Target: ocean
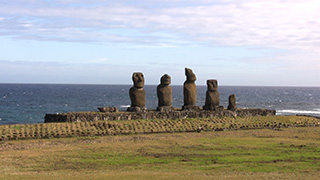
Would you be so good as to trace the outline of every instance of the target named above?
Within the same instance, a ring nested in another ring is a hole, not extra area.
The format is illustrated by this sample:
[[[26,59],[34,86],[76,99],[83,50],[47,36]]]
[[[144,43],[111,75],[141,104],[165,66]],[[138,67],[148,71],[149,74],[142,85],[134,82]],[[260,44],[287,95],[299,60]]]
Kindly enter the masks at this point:
[[[130,105],[129,88],[133,85],[75,85],[43,84],[0,84],[0,124],[20,124],[43,123],[45,114],[50,113],[76,112],[83,111],[98,111],[96,107],[105,106],[112,106],[117,107],[121,110],[125,110]],[[221,106],[228,107],[228,98],[230,94],[236,94],[237,104],[238,108],[258,108],[275,109],[278,115],[294,115],[299,114],[316,116],[320,117],[320,87],[260,87],[238,86],[219,86]],[[146,97],[146,105],[148,109],[155,109],[157,105],[156,85],[145,85]],[[183,87],[172,85],[173,93],[173,106],[180,109],[183,104]],[[197,106],[203,107],[205,100],[206,86],[197,86]]]

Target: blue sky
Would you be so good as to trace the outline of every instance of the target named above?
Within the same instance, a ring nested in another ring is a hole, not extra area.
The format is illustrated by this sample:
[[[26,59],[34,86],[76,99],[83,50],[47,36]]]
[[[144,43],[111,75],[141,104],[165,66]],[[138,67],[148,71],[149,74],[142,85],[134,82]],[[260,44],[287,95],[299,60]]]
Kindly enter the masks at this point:
[[[181,85],[185,81],[184,70],[185,66],[193,69],[198,79],[196,83],[203,86],[207,79],[218,79],[219,85],[286,86],[320,86],[320,0],[270,0],[266,1],[244,0],[138,0],[134,1],[124,0],[94,0],[90,1],[80,0],[0,0],[0,83],[60,83],[93,84],[131,84],[131,77],[133,72],[144,72],[146,84],[158,84],[161,76],[166,73],[172,76],[172,84]]]

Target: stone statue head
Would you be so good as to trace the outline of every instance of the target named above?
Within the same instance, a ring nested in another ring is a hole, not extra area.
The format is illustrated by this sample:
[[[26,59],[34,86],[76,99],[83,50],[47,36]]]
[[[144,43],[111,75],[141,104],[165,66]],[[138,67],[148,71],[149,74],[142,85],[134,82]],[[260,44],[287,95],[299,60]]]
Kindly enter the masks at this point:
[[[216,91],[218,88],[217,80],[216,80],[210,79],[212,80],[207,80],[207,90],[210,91]]]
[[[162,85],[170,85],[171,83],[171,77],[167,74],[166,74],[162,76],[160,82]]]
[[[187,81],[193,82],[196,81],[196,77],[194,73],[193,73],[191,69],[187,68],[185,68],[185,74],[187,78]]]
[[[144,86],[144,77],[142,73],[140,72],[134,72],[132,78],[134,85],[135,88],[143,88]]]

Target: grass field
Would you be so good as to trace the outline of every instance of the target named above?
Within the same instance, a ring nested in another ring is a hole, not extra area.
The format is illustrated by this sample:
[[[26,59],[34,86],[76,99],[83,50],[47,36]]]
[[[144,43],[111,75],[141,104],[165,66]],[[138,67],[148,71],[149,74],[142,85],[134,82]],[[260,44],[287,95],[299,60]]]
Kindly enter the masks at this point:
[[[0,142],[0,179],[124,179],[320,179],[320,127],[291,127],[289,128],[259,129],[255,130],[196,132],[150,134],[134,134],[118,136],[102,136],[41,139],[6,141]]]

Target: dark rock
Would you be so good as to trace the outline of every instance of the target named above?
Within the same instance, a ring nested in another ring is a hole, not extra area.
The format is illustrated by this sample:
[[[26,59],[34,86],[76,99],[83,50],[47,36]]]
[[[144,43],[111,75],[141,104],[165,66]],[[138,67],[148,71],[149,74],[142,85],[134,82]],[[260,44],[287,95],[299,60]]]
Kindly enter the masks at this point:
[[[128,106],[127,111],[132,112],[145,112],[148,110],[146,109],[148,108],[144,107],[132,106],[134,107],[129,107]]]
[[[132,111],[136,109],[144,109],[145,107],[146,100],[145,99],[145,91],[143,87],[144,87],[144,78],[143,74],[139,72],[134,72],[132,78],[134,85],[134,86],[130,88],[129,92],[131,103],[131,107],[128,108],[128,111]],[[137,107],[139,108],[136,108]]]
[[[118,108],[114,107],[98,107],[99,111],[102,112],[118,112]]]
[[[172,106],[158,106],[157,109],[157,111],[164,112],[174,111],[174,107]]]
[[[224,109],[217,111],[205,111],[201,110],[185,111],[176,111],[178,110],[170,111],[157,111],[147,110],[143,108],[135,107],[134,112],[109,112],[105,113],[85,112],[62,113],[58,114],[46,114],[45,119],[45,123],[54,122],[81,122],[98,120],[102,120],[106,121],[111,120],[126,120],[149,119],[172,119],[195,118],[200,118],[225,117],[241,117],[264,116],[274,116],[276,112],[275,110],[255,109],[238,109],[235,111],[224,110]]]
[[[184,106],[183,105],[182,110],[187,111],[196,111],[200,110],[199,106],[189,105],[188,106]]]
[[[202,130],[203,132],[203,129],[200,125],[197,129],[197,131],[199,134]]]
[[[197,95],[197,91],[195,81],[196,81],[196,77],[194,73],[193,73],[191,69],[187,68],[185,68],[186,82],[185,80],[183,88],[184,100],[184,104],[182,108],[184,110],[189,109],[187,110],[193,109],[192,107],[196,105]],[[195,108],[198,109],[200,108]]]
[[[227,109],[230,110],[235,111],[237,109],[236,102],[236,98],[235,94],[233,94],[229,96],[229,104]]]
[[[225,108],[222,106],[203,106],[203,110],[219,111],[221,111]]]

